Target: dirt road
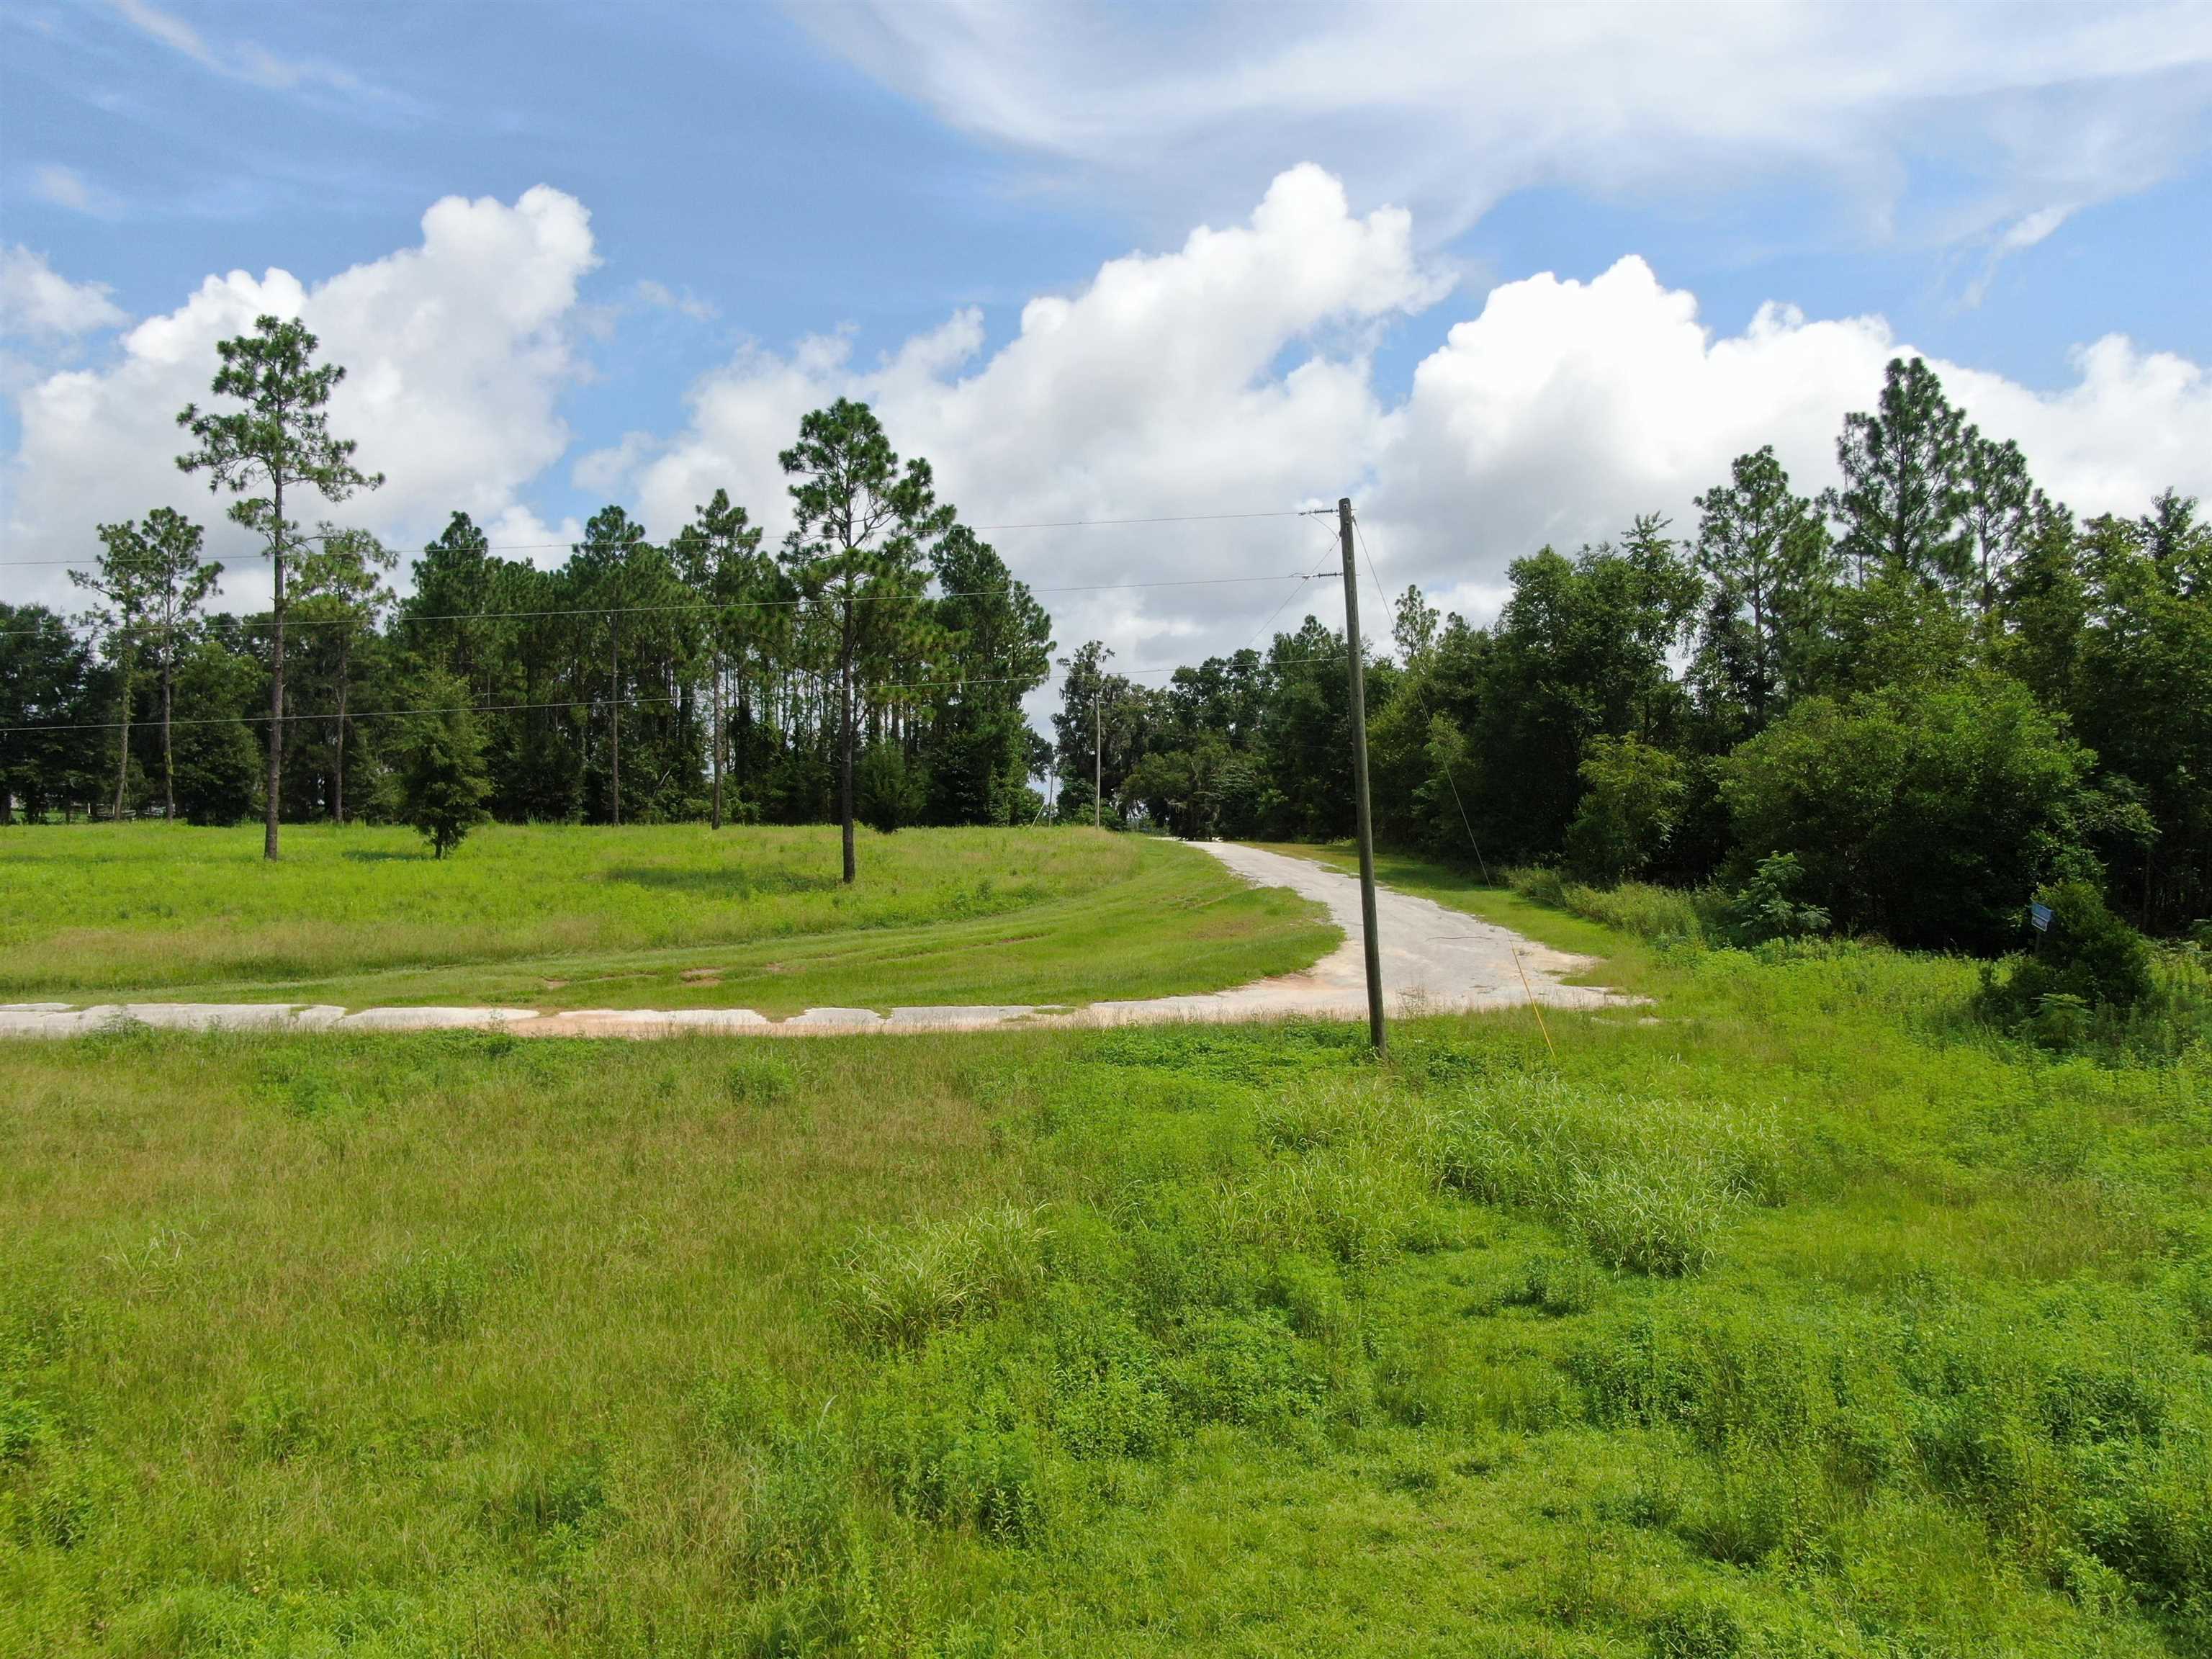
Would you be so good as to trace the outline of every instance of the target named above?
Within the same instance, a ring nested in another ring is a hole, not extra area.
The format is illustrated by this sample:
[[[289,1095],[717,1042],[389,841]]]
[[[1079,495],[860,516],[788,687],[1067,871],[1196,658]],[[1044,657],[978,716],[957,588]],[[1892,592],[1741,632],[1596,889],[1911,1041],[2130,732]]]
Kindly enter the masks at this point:
[[[887,1015],[866,1009],[823,1007],[776,1022],[748,1009],[538,1011],[501,1007],[380,1007],[351,1011],[334,1006],[269,1004],[0,1005],[0,1036],[65,1037],[130,1022],[170,1029],[396,1030],[495,1029],[536,1036],[670,1036],[692,1031],[780,1036],[1108,1025],[1183,1021],[1224,1022],[1297,1017],[1355,1020],[1365,1018],[1363,932],[1357,879],[1307,860],[1236,843],[1193,843],[1258,885],[1285,887],[1324,904],[1346,936],[1343,945],[1309,969],[1208,994],[1096,1003],[1079,1009],[1023,1006],[948,1006],[895,1008]],[[1562,981],[1594,964],[1594,959],[1560,952],[1434,902],[1383,887],[1377,893],[1386,1005],[1395,1016],[1520,1006],[1530,999],[1555,1006],[1591,1006],[1622,1000],[1617,993]]]

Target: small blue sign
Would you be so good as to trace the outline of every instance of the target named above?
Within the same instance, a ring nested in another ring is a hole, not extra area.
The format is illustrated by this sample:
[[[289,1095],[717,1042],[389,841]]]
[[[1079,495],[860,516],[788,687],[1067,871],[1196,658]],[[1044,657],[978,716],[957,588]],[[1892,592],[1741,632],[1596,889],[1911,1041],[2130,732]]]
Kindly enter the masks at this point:
[[[2033,927],[2039,932],[2047,932],[2051,927],[2055,915],[2051,907],[2039,902],[2032,902],[2030,906],[2030,917]]]

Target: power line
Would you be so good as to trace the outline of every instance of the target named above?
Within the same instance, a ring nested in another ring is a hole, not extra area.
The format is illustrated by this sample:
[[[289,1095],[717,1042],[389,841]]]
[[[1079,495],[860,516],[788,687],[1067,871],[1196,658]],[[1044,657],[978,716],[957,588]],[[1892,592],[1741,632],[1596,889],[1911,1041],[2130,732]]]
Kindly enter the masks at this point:
[[[1307,516],[1303,510],[1271,510],[1264,511],[1049,521],[1027,521],[967,526],[971,531],[995,532],[1022,530],[1078,528],[1234,521]],[[594,543],[586,537],[546,542],[487,544],[476,550],[489,554],[620,545],[613,543]],[[0,561],[0,568],[82,566],[88,562],[79,558]],[[314,541],[355,532],[299,532],[288,538],[292,543]],[[673,544],[641,543],[660,549]]]
[[[1256,643],[1261,635],[1270,629],[1301,589],[1292,589],[1270,615],[1254,632],[1243,649],[1250,651]],[[1303,582],[1324,578],[1328,556],[1325,551],[1322,564],[1302,578]]]
[[[465,622],[797,607],[823,600],[793,599],[727,602],[695,601],[657,606],[574,607],[526,611],[395,615],[392,623]],[[1025,589],[1030,593],[1101,592],[1279,581],[1297,582],[1237,654],[1249,650],[1307,583],[1331,574],[1317,566],[1313,569],[1248,576],[1062,586]],[[592,698],[428,709],[363,710],[345,714],[347,721],[459,713],[496,714],[582,708],[655,706],[680,702],[680,697]],[[880,684],[866,689],[872,692],[1017,684],[1037,690],[1069,676],[1050,672],[1034,680],[1009,676]],[[336,711],[301,714],[172,718],[169,726],[336,720]],[[52,723],[0,726],[0,737],[40,732],[112,731],[150,724],[141,720]],[[1115,525],[1313,516],[1304,511],[1200,515],[1185,518],[1067,521],[1071,525]],[[860,594],[854,601],[998,597],[1010,590],[997,588],[939,594]],[[1125,666],[1114,671],[1121,676],[1176,673],[1191,664]],[[1342,653],[1270,661],[1270,668],[1345,660]],[[289,627],[346,625],[356,618],[287,617]],[[825,679],[819,671],[789,666],[781,672]],[[35,634],[38,629],[0,629],[0,638]],[[239,626],[274,627],[271,622],[240,621]],[[1035,525],[989,526],[977,528],[1059,527]]]
[[[389,619],[392,625],[686,612],[792,608],[846,601],[809,599],[802,596],[781,600],[688,601],[657,605],[552,607],[533,610],[416,614],[396,610]],[[1030,587],[1019,583],[1029,594],[1088,592],[1215,585],[1238,585],[1311,579],[1307,572],[1291,571],[1254,575]],[[943,600],[997,597],[1012,592],[1010,588],[931,592],[854,594],[852,603]],[[358,625],[361,618],[287,616],[286,629]],[[230,617],[240,629],[273,629],[274,620],[219,611],[211,615]],[[42,631],[35,627],[0,630],[0,637],[27,637]],[[115,630],[117,624],[95,623],[82,625],[88,635]]]
[[[1491,878],[1486,860],[1482,854],[1449,760],[1445,759],[1439,765],[1473,851],[1486,886]],[[1363,556],[1366,559],[1370,575],[1387,602],[1387,591],[1383,587],[1362,527],[1355,517],[1354,528]],[[1422,676],[1414,682],[1423,711],[1431,712],[1429,699],[1430,684],[1426,678]],[[1530,993],[1530,1005],[1533,1009],[1536,1005]],[[1547,1030],[1545,1036],[1548,1046],[1550,1041]],[[1526,988],[1525,973],[1523,969],[1524,991]]]
[[[1304,510],[1273,510],[1266,511],[1130,518],[1025,522],[973,526],[972,529],[994,532],[1030,529],[1097,527],[1258,520],[1305,516]]]
[[[663,706],[683,702],[681,696],[642,696],[618,699],[586,698],[529,702],[460,705],[441,708],[348,711],[345,721],[461,714],[483,714],[586,708]],[[948,679],[884,683],[861,688],[871,694],[890,690],[1013,684],[1038,689],[1070,677],[1063,671],[1031,680],[1024,676],[967,677]],[[0,726],[0,737],[40,732],[121,730],[125,721],[103,721]],[[272,716],[258,714],[179,718],[168,721],[170,726],[267,724]],[[335,709],[309,713],[286,712],[283,723],[306,725],[339,720]],[[1115,671],[1121,675],[1172,673],[1188,668],[1188,664],[1133,666]],[[1345,660],[1342,653],[1281,659],[1269,666],[1289,666]],[[830,680],[835,677],[817,669],[788,668],[782,672],[817,680]],[[159,720],[138,720],[126,723],[133,730],[159,730]]]

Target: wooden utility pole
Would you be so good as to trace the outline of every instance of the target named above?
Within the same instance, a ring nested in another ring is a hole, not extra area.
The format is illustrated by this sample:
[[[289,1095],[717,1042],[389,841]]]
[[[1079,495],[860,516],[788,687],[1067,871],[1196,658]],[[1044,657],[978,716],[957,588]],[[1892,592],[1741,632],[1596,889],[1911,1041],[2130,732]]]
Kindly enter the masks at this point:
[[[620,743],[621,739],[621,680],[619,663],[619,641],[618,621],[611,611],[608,614],[612,645],[612,678],[611,685],[612,822],[618,828],[621,823]]]
[[[1352,506],[1350,498],[1340,498],[1338,505],[1349,665],[1350,715],[1353,750],[1356,816],[1370,1042],[1377,1055],[1388,1052],[1377,926],[1364,684],[1364,663],[1358,623]]]
[[[713,785],[711,828],[718,831],[722,826],[724,751],[724,723],[723,710],[724,669],[720,652],[714,655],[712,678],[712,708],[713,732],[710,748],[713,767]]]
[[[1103,828],[1103,745],[1101,706],[1103,692],[1094,693],[1094,829]]]

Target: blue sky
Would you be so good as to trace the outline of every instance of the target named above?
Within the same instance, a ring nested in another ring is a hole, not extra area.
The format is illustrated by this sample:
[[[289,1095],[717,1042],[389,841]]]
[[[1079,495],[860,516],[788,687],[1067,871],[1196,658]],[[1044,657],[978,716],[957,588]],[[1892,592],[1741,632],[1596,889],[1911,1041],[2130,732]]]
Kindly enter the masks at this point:
[[[30,430],[58,405],[20,397],[58,373],[109,371],[125,323],[177,312],[210,274],[280,269],[313,286],[421,243],[424,210],[447,196],[509,204],[547,185],[589,214],[590,261],[555,323],[565,355],[546,397],[566,447],[501,488],[520,514],[551,526],[613,495],[653,502],[648,466],[711,441],[687,398],[794,362],[803,339],[844,334],[848,379],[972,307],[976,336],[940,380],[980,373],[1015,338],[1033,297],[1085,294],[1109,259],[1172,255],[1197,225],[1244,225],[1285,169],[1311,162],[1342,185],[1349,223],[1399,207],[1419,292],[1345,293],[1283,324],[1259,377],[1279,381],[1310,358],[1358,363],[1376,420],[1411,414],[1416,373],[1497,289],[1549,272],[1587,284],[1632,254],[1717,337],[1740,336],[1770,301],[1816,322],[1879,317],[1887,339],[2001,380],[2033,430],[2041,398],[2086,400],[2076,347],[2120,334],[2137,356],[2211,363],[2212,9],[1509,9],[590,5],[552,3],[118,5],[5,0],[0,29],[0,241],[106,310],[92,325],[29,326],[17,305],[7,347],[11,549],[45,548],[60,532],[32,505],[33,459],[99,437]],[[1390,472],[1394,428],[1353,471],[1380,499],[1403,500],[1407,544],[1438,544],[1453,491],[1442,452]],[[1042,497],[981,460],[968,471],[989,507]],[[1432,581],[1480,592],[1510,546],[1437,570]],[[1230,462],[1218,489],[1227,505],[1275,482]],[[1127,505],[1155,505],[1164,484],[1139,469],[1125,482]],[[2201,382],[2143,419],[2197,418]],[[2118,475],[2079,462],[2092,492]],[[1488,463],[1467,462],[1469,500]]]

